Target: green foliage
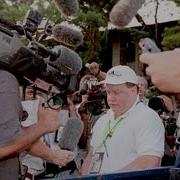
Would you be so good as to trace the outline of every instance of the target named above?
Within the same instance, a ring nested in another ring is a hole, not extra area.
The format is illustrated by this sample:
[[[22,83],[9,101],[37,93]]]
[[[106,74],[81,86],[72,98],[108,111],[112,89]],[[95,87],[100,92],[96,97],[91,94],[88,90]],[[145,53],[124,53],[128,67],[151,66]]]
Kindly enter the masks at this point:
[[[153,97],[158,97],[156,96],[160,95],[160,91],[154,86],[152,87],[150,87],[146,93],[146,95],[145,95],[147,99],[151,99]]]
[[[174,0],[178,6],[179,4],[180,6],[180,0]]]
[[[162,36],[163,37],[162,44],[166,49],[173,49],[177,47],[180,47],[180,24],[176,26],[171,28],[165,28],[165,31]],[[178,7],[180,4],[180,0],[173,0],[177,5]]]
[[[138,41],[142,38],[148,37],[150,35],[149,32],[148,32],[134,28],[130,28],[132,29],[128,29],[129,32],[131,36],[132,36],[134,41]]]
[[[107,20],[103,15],[103,13],[99,12],[97,8],[95,6],[91,6],[93,7],[81,9],[77,16],[77,18],[73,20],[73,23],[79,26],[82,30],[85,37],[84,40],[83,46],[79,53],[84,61],[94,61],[98,62],[100,61],[100,57],[99,56],[102,49],[102,45],[101,42],[105,37],[105,33],[100,31],[99,30],[100,27],[106,27],[107,25]]]
[[[180,47],[180,26],[178,26],[180,25],[176,26],[172,28],[165,28],[165,31],[163,35],[163,39],[162,43],[164,47],[165,46],[168,49],[173,49],[179,47]]]
[[[102,13],[98,12],[96,8],[94,7],[91,8],[85,11],[81,10],[79,12],[76,19],[73,22],[83,28],[90,27],[95,27],[93,28],[97,29],[102,26],[106,26],[107,24],[107,22]]]
[[[16,5],[10,6],[5,3],[5,0],[3,0],[0,4],[0,16],[1,18],[15,23],[15,22],[19,20],[23,20],[24,17],[26,13],[29,8],[30,5],[27,0],[26,2],[21,4],[22,5]]]
[[[62,17],[61,17],[60,13],[55,6],[54,3],[50,3],[49,6],[45,7],[44,2],[44,0],[39,0],[38,4],[37,2],[38,9],[42,15],[55,23],[58,23],[62,21]]]

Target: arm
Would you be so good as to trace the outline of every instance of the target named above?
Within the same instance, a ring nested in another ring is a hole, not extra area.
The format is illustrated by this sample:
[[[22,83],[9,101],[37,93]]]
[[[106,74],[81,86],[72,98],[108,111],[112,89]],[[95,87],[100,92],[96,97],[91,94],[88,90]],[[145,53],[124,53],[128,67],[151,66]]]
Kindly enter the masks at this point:
[[[69,117],[75,117],[75,118],[79,117],[77,112],[76,109],[76,108],[73,102],[73,97],[74,99],[73,95],[69,95],[67,99],[67,107],[69,111]]]
[[[90,167],[92,162],[93,157],[93,153],[94,151],[92,147],[91,147],[85,159],[84,160],[80,170],[80,173],[81,175],[85,175],[89,174]]]
[[[7,156],[11,156],[16,155],[26,149],[33,143],[37,140],[42,136],[47,133],[55,131],[59,126],[60,124],[58,118],[58,112],[54,110],[49,109],[45,109],[41,107],[39,107],[38,115],[38,119],[39,119],[38,123],[33,125],[26,128],[23,128],[21,134],[16,139],[16,140],[7,145],[1,146],[0,149],[0,159],[1,159]]]
[[[67,163],[70,157],[74,155],[72,152],[66,150],[62,150],[58,147],[57,147],[53,149],[49,148],[47,145],[40,140],[37,141],[33,144],[30,146],[29,151],[28,149],[29,154],[39,157],[45,160],[58,165],[65,166]]]
[[[136,159],[132,162],[123,168],[119,170],[122,171],[137,170],[144,169],[148,169],[158,167],[160,166],[161,158],[156,156],[148,155],[143,155]]]

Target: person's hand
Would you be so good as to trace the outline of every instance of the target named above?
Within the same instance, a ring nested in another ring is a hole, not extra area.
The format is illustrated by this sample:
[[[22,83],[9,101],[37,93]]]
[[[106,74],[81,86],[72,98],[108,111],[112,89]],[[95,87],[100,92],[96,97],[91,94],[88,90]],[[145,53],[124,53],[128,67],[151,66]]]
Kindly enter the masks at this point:
[[[53,163],[60,166],[64,166],[69,162],[73,160],[74,156],[75,156],[73,152],[65,150],[60,149],[58,146],[54,146],[53,149],[52,159],[52,163]]]
[[[45,108],[41,106],[39,106],[38,113],[38,122],[39,128],[43,128],[45,133],[48,133],[53,132],[59,128],[60,126],[59,114],[59,110],[54,110],[49,108]],[[54,108],[56,108],[55,106]]]
[[[143,63],[148,65],[148,67],[146,69],[146,74],[150,76],[153,84],[159,89],[162,91],[169,92],[176,92],[174,93],[180,92],[180,49],[177,49],[172,51],[168,51],[157,53],[146,53],[141,55],[140,57],[140,61]]]
[[[99,64],[95,62],[93,62],[89,65],[89,69],[91,73],[95,76],[97,76],[98,72],[99,74],[100,69]]]

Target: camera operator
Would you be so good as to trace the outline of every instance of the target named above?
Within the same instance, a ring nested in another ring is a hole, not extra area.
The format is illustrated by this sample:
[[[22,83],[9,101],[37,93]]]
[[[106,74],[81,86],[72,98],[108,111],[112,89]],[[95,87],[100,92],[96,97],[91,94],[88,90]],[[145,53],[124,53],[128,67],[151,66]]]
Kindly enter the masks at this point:
[[[42,159],[37,158],[28,154],[20,159],[22,159],[23,166],[24,165],[28,167],[28,171],[27,175],[31,174],[33,177],[37,178],[41,177],[41,178],[49,176],[53,176],[68,177],[71,171],[71,175],[77,169],[75,160],[74,159],[77,155],[77,149],[73,150],[74,155],[70,157],[67,164],[63,167],[59,167],[58,165],[54,165],[53,163],[44,161],[44,163]],[[73,99],[73,94],[71,95],[67,95],[67,102],[64,104],[59,104],[60,108],[61,106],[61,111],[59,112],[59,116],[61,120],[61,125],[62,125],[58,130],[51,133],[47,134],[44,135],[42,141],[46,143],[51,149],[58,149],[62,147],[59,144],[59,142],[62,137],[63,136],[63,143],[67,144],[71,143],[71,140],[68,140],[69,136],[66,132],[66,136],[63,135],[63,133],[64,129],[64,127],[67,131],[66,126],[68,126],[68,128],[77,128],[73,130],[69,129],[70,132],[74,133],[77,131],[78,127],[78,123],[75,123],[75,127],[73,122],[71,124],[70,121],[77,118],[77,114],[75,108],[75,107],[72,101]],[[59,91],[55,87],[48,83],[39,79],[37,79],[31,86],[26,88],[27,89],[26,94],[26,100],[27,100],[27,96],[31,99],[35,97],[37,99],[39,95],[45,101],[50,103],[49,105],[53,104],[53,102],[49,102],[48,99],[51,99],[50,94],[54,92],[58,92]],[[34,108],[36,106],[36,102],[34,102],[38,100],[31,100],[33,101],[23,101],[23,105],[29,105],[31,106],[29,107],[25,106],[25,109],[28,109],[29,115],[33,115],[31,111],[32,111],[30,107]],[[21,123],[26,126],[31,124],[35,121],[31,118],[30,118],[25,121]],[[58,105],[58,104],[61,100],[59,98],[59,102],[58,101],[58,95],[54,102]],[[43,91],[48,91],[48,90],[50,86],[52,91],[51,91],[47,94]],[[42,165],[42,164],[43,163],[44,165],[44,169]],[[64,138],[66,138],[67,135],[67,140],[65,139]],[[77,132],[76,135],[78,135]]]
[[[82,77],[79,84],[79,93],[81,96],[82,101],[80,103],[78,106],[78,112],[80,115],[85,127],[79,143],[80,148],[85,149],[87,149],[89,146],[89,139],[91,135],[91,131],[94,125],[99,118],[107,110],[106,99],[105,89],[103,85],[105,85],[99,83],[97,78],[93,75],[91,75],[87,74]]]
[[[88,65],[89,71],[90,69],[91,74],[98,78],[100,80],[104,80],[106,77],[106,73],[100,70],[100,67],[98,63],[94,62],[92,62],[92,63]]]
[[[72,154],[71,152],[58,149],[52,150],[39,140],[40,137],[47,133],[55,131],[60,125],[58,114],[59,112],[48,108],[44,108],[40,106],[38,112],[38,122],[31,126],[26,128],[22,128],[20,124],[20,118],[22,110],[19,92],[19,87],[18,83],[16,79],[13,75],[6,71],[0,69],[0,86],[1,86],[0,90],[1,96],[0,96],[2,104],[0,107],[0,112],[1,122],[0,126],[1,130],[0,147],[0,160],[1,158],[0,166],[0,170],[1,178],[5,180],[8,179],[18,179],[19,167],[19,158],[18,160],[19,153],[26,150],[33,155],[38,156],[49,161],[59,165],[64,165],[68,162],[68,157]]]

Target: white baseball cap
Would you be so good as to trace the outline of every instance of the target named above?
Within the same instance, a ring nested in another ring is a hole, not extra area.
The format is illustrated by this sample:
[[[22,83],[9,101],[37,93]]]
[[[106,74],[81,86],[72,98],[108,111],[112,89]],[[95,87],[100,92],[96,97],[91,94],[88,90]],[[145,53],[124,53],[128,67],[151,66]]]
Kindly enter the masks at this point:
[[[105,84],[115,84],[113,85],[123,84],[129,82],[129,83],[138,84],[138,78],[135,72],[130,67],[121,65],[117,65],[119,66],[112,67],[107,73],[105,81]]]

